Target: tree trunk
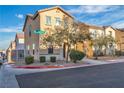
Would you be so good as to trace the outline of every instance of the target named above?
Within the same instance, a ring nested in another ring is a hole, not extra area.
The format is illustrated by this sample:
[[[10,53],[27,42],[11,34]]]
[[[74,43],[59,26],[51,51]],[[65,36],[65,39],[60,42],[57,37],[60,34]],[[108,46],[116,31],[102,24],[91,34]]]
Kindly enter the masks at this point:
[[[96,49],[95,58],[97,61],[98,57],[97,51]]]
[[[67,45],[67,53],[66,62],[68,63],[69,51],[69,45]]]
[[[95,46],[95,60],[99,59],[98,58],[97,50]]]

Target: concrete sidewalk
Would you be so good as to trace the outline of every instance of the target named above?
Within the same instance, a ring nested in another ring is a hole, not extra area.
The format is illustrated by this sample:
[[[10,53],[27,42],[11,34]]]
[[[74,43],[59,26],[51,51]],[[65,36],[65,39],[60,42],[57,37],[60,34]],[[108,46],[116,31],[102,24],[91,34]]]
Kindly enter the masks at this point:
[[[83,59],[84,62],[90,64],[95,65],[106,64],[109,63],[101,60],[99,60],[87,59]]]
[[[29,73],[42,72],[54,70],[59,70],[57,69],[20,69],[12,68],[12,66],[10,65],[3,65],[0,70],[0,88],[19,88],[18,82],[17,81],[15,77],[15,75],[25,74]]]

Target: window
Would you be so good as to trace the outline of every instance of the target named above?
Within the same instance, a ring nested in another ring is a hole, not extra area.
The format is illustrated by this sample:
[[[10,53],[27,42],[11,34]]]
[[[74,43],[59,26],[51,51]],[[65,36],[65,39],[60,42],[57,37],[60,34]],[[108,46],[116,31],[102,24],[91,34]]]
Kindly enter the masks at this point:
[[[31,24],[29,27],[29,37],[31,37]]]
[[[48,54],[53,54],[53,46],[51,46],[53,45],[49,46],[48,50]]]
[[[35,50],[33,48],[33,56],[35,54]]]
[[[46,25],[51,25],[51,17],[50,16],[46,16]]]
[[[29,55],[29,51],[28,49],[28,53]]]
[[[20,59],[24,58],[24,50],[18,50],[18,58]]]
[[[97,36],[97,31],[95,29],[94,34],[94,38],[98,37]]]
[[[64,28],[67,28],[68,27],[68,23],[67,20],[64,20]]]
[[[28,46],[27,44],[27,50],[31,49],[30,48],[29,44]]]
[[[109,35],[112,36],[112,31],[109,31]]]
[[[34,42],[32,46],[33,48],[34,49],[35,49],[35,45]]]
[[[58,25],[56,26],[61,25],[60,17],[59,19],[57,16],[56,21],[56,25]]]
[[[102,31],[101,35],[103,36],[104,35],[104,31]]]
[[[61,12],[57,9],[56,12],[57,13]]]
[[[27,46],[28,54],[30,54],[30,52],[29,49],[30,51],[30,46],[28,44]]]

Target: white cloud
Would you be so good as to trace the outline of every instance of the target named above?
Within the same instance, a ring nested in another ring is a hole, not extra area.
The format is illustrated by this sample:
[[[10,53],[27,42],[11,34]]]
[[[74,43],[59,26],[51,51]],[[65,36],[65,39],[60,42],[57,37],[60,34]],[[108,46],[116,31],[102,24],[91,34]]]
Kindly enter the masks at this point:
[[[120,19],[123,19],[124,17],[123,12],[121,11],[117,12],[111,13],[106,13],[102,16],[101,17],[93,18],[86,20],[90,23],[93,23],[101,25],[107,24],[111,25],[111,23],[115,22]],[[119,14],[119,18],[118,16]]]
[[[15,16],[20,19],[23,19],[24,18],[23,14],[16,14]]]
[[[83,6],[79,6],[78,8],[74,8],[69,10],[68,11],[73,14],[80,13],[97,13],[110,11],[114,10],[120,7],[118,6],[112,6],[114,7],[107,5],[85,5]]]
[[[119,21],[115,23],[112,24],[113,27],[118,28],[124,28],[124,19],[123,21]]]
[[[116,7],[117,10],[115,10],[109,11],[111,12],[102,13],[98,13],[94,15],[95,14],[91,15],[93,14],[81,14],[79,18],[81,18],[78,20],[83,20],[81,21],[91,24],[104,26],[102,25],[111,25],[115,23],[116,22],[118,22],[118,20],[123,20],[124,18],[124,12],[123,8],[119,8],[119,6],[118,6],[113,6],[114,9],[116,8],[114,7]],[[100,15],[101,14],[103,15]],[[97,16],[98,15],[100,16]],[[118,9],[117,8],[118,7]]]
[[[21,25],[17,26],[12,26],[8,27],[0,28],[0,32],[21,32],[23,27],[24,26]]]

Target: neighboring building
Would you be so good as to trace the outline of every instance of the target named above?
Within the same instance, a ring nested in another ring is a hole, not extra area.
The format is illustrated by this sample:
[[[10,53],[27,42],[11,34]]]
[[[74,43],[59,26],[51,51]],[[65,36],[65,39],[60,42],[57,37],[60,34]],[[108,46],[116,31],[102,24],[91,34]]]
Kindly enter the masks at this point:
[[[15,40],[12,42],[11,43],[9,47],[6,52],[7,58],[8,63],[13,63],[17,62],[21,60],[24,60],[24,33],[23,32],[21,33],[17,33],[15,37]]]
[[[76,44],[76,49],[85,53],[87,57],[90,57],[88,58],[93,57],[93,51],[91,43],[93,43],[89,40],[85,40],[83,43],[79,42]],[[82,34],[90,33],[89,28],[91,27],[87,24],[83,23],[79,23],[79,26],[81,29]]]
[[[0,50],[0,61],[4,56],[4,59],[6,55],[5,50]]]
[[[96,37],[104,36],[105,34],[105,32],[103,27],[93,25],[89,25],[89,32],[91,33],[91,37],[94,39],[98,38]],[[101,54],[99,50],[98,46],[93,45],[92,48],[93,55],[95,55],[95,54],[97,50],[98,55],[102,55]],[[104,47],[102,50],[104,54]]]
[[[3,51],[1,49],[0,51],[0,58],[2,58],[2,55]]]
[[[117,51],[120,51],[122,56],[123,54],[124,56],[124,30],[122,29],[117,29],[115,34],[116,34],[117,47]]]
[[[7,56],[7,59],[8,63],[14,63],[16,60],[16,51],[15,53],[16,46],[15,41],[12,41],[10,45],[9,46],[9,47],[6,52]]]
[[[63,60],[66,56],[66,43],[63,42],[64,44],[62,48],[54,46],[54,48],[49,45],[48,43],[48,47],[45,47],[43,44],[43,39],[44,37],[49,35],[53,33],[54,33],[55,26],[61,26],[61,22],[62,22],[64,17],[69,17],[69,20],[73,20],[73,17],[69,14],[66,12],[61,8],[57,6],[58,7],[46,8],[48,9],[38,10],[33,16],[32,14],[28,14],[26,17],[25,23],[23,29],[24,33],[25,45],[25,56],[29,56],[30,55],[34,56],[35,61],[36,60],[39,60],[39,57],[42,56],[46,56],[46,60],[50,61],[50,56],[56,56],[56,59],[59,60]],[[38,29],[46,31],[47,32],[43,35],[39,35],[34,33],[34,30],[38,30]],[[53,29],[52,31],[49,29]]]
[[[23,32],[21,33],[17,33],[15,39],[16,49],[15,47],[16,55],[16,61],[23,60],[24,58],[24,33]]]
[[[103,27],[105,31],[105,35],[108,36],[109,36],[109,35],[113,37],[113,39],[117,40],[116,39],[116,29],[112,28],[114,27],[109,26],[105,26]],[[117,49],[117,44],[115,43],[109,43],[107,49],[106,50],[106,54],[109,55],[115,54],[115,50]],[[113,53],[112,54],[112,52],[113,52]]]

